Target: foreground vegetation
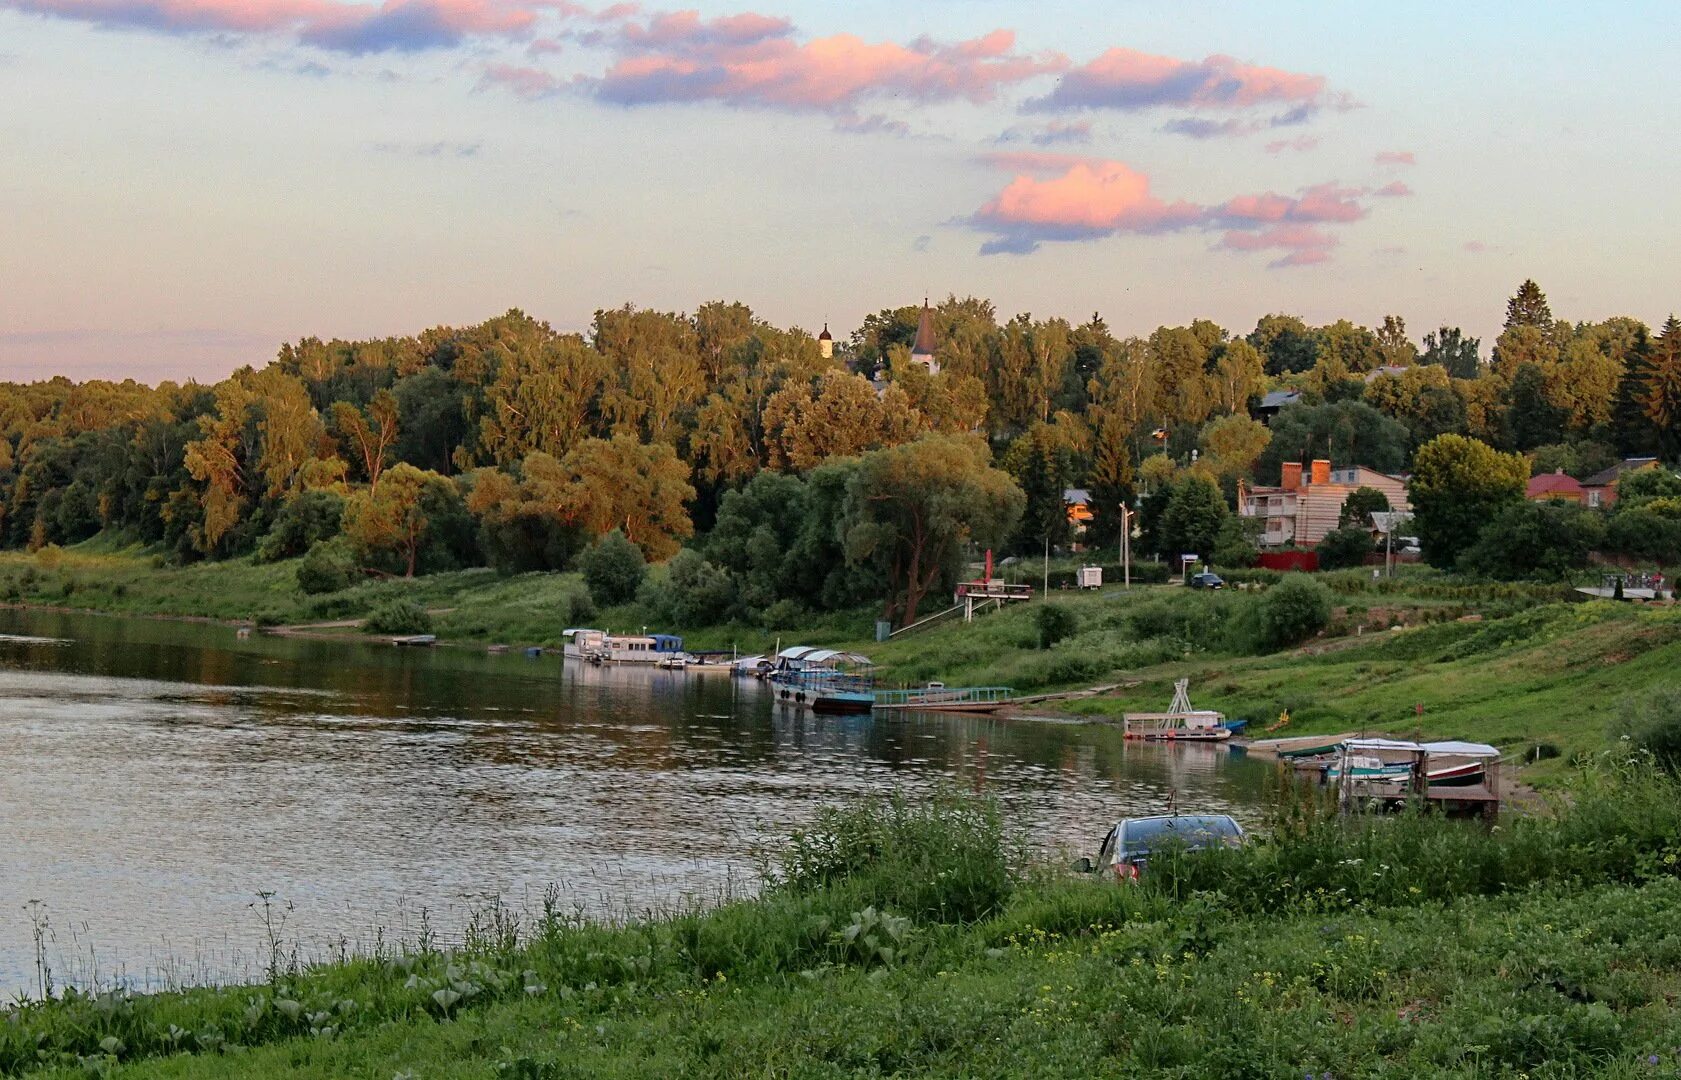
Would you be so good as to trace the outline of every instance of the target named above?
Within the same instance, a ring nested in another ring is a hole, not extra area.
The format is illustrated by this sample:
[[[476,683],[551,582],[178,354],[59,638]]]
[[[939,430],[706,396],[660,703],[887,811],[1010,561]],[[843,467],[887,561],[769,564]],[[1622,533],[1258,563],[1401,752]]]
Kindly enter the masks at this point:
[[[774,854],[760,898],[608,928],[548,910],[528,923],[493,909],[454,952],[419,942],[342,964],[300,968],[276,942],[266,984],[135,996],[116,990],[20,1004],[0,1020],[0,1073],[51,1076],[205,1077],[346,1075],[434,1077],[995,1075],[1000,1076],[1676,1076],[1681,1027],[1669,1003],[1681,990],[1681,939],[1671,917],[1681,899],[1681,786],[1640,757],[1599,758],[1572,777],[1572,798],[1555,813],[1509,820],[1493,833],[1426,816],[1348,823],[1306,793],[1282,790],[1268,836],[1245,850],[1158,856],[1140,886],[1120,886],[1028,864],[989,804],[955,796],[917,805],[892,800],[828,812]]]

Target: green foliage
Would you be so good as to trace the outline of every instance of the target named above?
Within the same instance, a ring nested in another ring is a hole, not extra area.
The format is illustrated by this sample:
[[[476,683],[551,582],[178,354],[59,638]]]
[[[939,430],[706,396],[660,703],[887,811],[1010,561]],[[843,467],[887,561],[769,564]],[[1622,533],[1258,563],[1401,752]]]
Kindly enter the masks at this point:
[[[1314,405],[1303,402],[1285,407],[1273,419],[1269,427],[1272,437],[1257,466],[1257,475],[1264,483],[1278,483],[1283,461],[1303,462],[1326,457],[1340,466],[1364,465],[1385,473],[1397,473],[1403,469],[1412,435],[1404,425],[1361,401],[1341,401],[1333,403]]]
[[[1482,529],[1475,544],[1461,554],[1459,565],[1466,572],[1507,580],[1537,577],[1562,581],[1588,565],[1589,555],[1602,545],[1608,533],[1602,514],[1563,502],[1522,502],[1509,505]]]
[[[1449,567],[1475,542],[1482,528],[1508,505],[1522,500],[1529,476],[1528,462],[1521,455],[1500,453],[1480,441],[1455,435],[1440,436],[1420,448],[1415,458],[1409,496],[1425,558],[1434,566]]]
[[[686,548],[667,562],[663,575],[648,577],[637,598],[647,609],[675,627],[685,629],[705,626],[723,621],[731,613],[736,601],[736,592],[730,575],[695,551]]]
[[[415,601],[405,597],[398,597],[381,604],[373,610],[365,621],[363,629],[366,633],[404,635],[429,633],[432,629],[432,618],[425,608]]]
[[[1260,633],[1260,642],[1265,648],[1276,649],[1296,644],[1324,630],[1330,623],[1332,603],[1330,590],[1322,583],[1305,574],[1286,574],[1277,585],[1271,587],[1262,595],[1256,608]]]
[[[1629,509],[1620,507],[1610,519],[1606,529],[1606,543],[1609,550],[1670,566],[1681,565],[1681,517],[1667,516],[1646,508]]]
[[[1224,497],[1213,480],[1191,473],[1175,483],[1160,522],[1158,541],[1164,553],[1175,561],[1181,553],[1194,553],[1207,562],[1221,538],[1221,532],[1229,513]]]
[[[340,534],[345,503],[343,496],[329,490],[314,490],[299,493],[283,503],[268,532],[257,544],[257,556],[261,561],[272,562],[302,555],[318,543],[332,539]]]
[[[614,530],[600,539],[579,557],[579,567],[591,596],[599,605],[606,606],[626,602],[635,597],[646,573],[646,564],[641,549],[618,530]]]
[[[356,560],[346,544],[336,540],[315,542],[297,566],[295,574],[298,588],[307,596],[336,592],[350,586],[358,578]]]
[[[1247,568],[1253,566],[1259,554],[1259,539],[1265,528],[1265,519],[1258,517],[1246,517],[1234,514],[1228,516],[1222,524],[1211,557],[1211,563],[1222,570]]]
[[[1339,527],[1355,526],[1365,528],[1372,526],[1374,513],[1387,512],[1392,508],[1388,498],[1382,491],[1366,486],[1360,486],[1346,498],[1339,514]]]
[[[1681,498],[1681,477],[1663,466],[1630,471],[1621,476],[1616,484],[1617,500],[1615,506],[1619,512],[1642,508],[1657,500]]]
[[[1037,606],[1035,610],[1035,623],[1038,634],[1038,649],[1047,649],[1073,634],[1078,626],[1078,620],[1074,613],[1065,606],[1046,602]]]
[[[1655,762],[1671,774],[1681,773],[1681,689],[1668,685],[1625,698],[1613,727],[1612,736],[1649,755]]]
[[[1354,526],[1336,529],[1327,534],[1316,547],[1321,569],[1330,570],[1360,566],[1375,547],[1369,532],[1364,527]]]

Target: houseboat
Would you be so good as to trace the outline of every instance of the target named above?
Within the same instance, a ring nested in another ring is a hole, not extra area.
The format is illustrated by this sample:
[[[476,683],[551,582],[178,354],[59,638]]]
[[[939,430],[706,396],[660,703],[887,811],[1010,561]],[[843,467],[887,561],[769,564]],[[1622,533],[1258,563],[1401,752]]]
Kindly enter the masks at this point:
[[[867,656],[838,650],[795,646],[779,651],[767,676],[776,700],[811,707],[815,712],[868,713],[873,709],[875,702],[873,663]]]
[[[641,664],[674,667],[684,666],[688,659],[683,650],[683,640],[680,636],[663,634],[639,635],[615,635],[601,630],[585,628],[569,628],[563,631],[563,655],[568,659],[600,664]]]

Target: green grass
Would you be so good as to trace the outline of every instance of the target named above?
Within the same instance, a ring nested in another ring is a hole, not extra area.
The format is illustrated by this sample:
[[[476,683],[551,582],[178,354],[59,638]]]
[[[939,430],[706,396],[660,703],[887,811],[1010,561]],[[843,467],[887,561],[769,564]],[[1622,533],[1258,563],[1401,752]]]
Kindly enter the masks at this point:
[[[137,996],[110,993],[26,1004],[0,1019],[0,1073],[53,1077],[272,1077],[1038,1076],[1643,1077],[1678,1075],[1681,1021],[1669,1003],[1681,994],[1681,938],[1672,917],[1681,901],[1681,787],[1635,762],[1588,770],[1575,800],[1556,815],[1513,820],[1494,834],[1431,817],[1345,822],[1308,797],[1282,799],[1271,836],[1242,851],[1159,858],[1140,885],[1119,885],[1022,864],[990,805],[952,796],[919,805],[889,800],[831,813],[781,851],[763,897],[614,928],[574,921],[552,911],[528,926],[492,911],[462,950],[415,949],[300,970],[278,958],[268,984]]]

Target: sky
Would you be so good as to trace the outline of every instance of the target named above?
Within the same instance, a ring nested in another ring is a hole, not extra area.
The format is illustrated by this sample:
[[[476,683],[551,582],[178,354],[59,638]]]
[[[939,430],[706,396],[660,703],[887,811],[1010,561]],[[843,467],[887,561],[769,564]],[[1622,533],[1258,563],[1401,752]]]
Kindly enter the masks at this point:
[[[515,306],[562,329],[586,329],[596,308],[626,304],[687,312],[710,299],[741,300],[774,324],[849,333],[868,312],[950,294],[990,297],[1002,315],[1102,317],[1122,335],[1207,317],[1241,334],[1269,311],[1373,324],[1398,313],[1415,337],[1445,323],[1492,342],[1516,285],[1534,277],[1561,318],[1661,320],[1681,303],[1680,142],[1666,136],[1681,118],[1681,9],[1670,3],[1593,4],[968,0],[595,5],[561,0],[0,0],[0,378],[218,379],[300,337],[375,337],[478,322]]]

